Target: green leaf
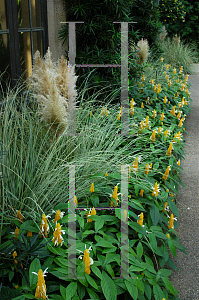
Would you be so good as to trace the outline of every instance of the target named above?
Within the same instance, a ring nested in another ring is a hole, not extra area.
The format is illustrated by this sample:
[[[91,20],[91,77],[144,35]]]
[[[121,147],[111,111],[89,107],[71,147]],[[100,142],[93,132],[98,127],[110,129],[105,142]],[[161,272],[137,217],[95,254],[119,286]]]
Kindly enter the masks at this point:
[[[105,299],[110,300],[117,300],[117,290],[116,286],[114,282],[107,274],[103,269],[102,272],[102,276],[101,285],[103,293],[105,297]]]
[[[105,247],[111,248],[115,246],[111,245],[113,244],[109,242],[103,238],[99,236],[95,236],[95,238],[97,242],[97,244],[95,244],[95,247],[99,246],[100,247],[104,247],[107,248]]]
[[[114,270],[112,268],[110,264],[109,264],[105,266],[106,271],[108,272],[111,277],[115,277]]]
[[[80,217],[82,216],[76,215],[78,221],[81,228],[84,229],[84,218]]]
[[[14,272],[12,271],[10,271],[9,274],[9,281],[11,282],[14,276]]]
[[[85,287],[83,286],[85,285],[83,285],[78,282],[78,287],[77,285],[78,293],[78,294],[81,300],[84,298],[86,291]]]
[[[121,181],[121,174],[117,173],[111,173],[110,172],[109,177],[116,179],[119,179],[117,180]]]
[[[104,221],[118,221],[118,220],[115,216],[109,215],[103,215],[100,217],[104,219]]]
[[[86,273],[85,274],[86,279],[91,286],[98,290],[98,287],[96,283],[92,277]]]
[[[157,284],[153,286],[153,292],[156,300],[159,300],[164,298],[164,294],[159,285]]]
[[[33,226],[34,224],[35,223],[31,220],[27,221],[26,221],[20,226],[20,230],[23,230],[21,229],[28,231],[30,231],[38,233],[38,228],[37,228]]]
[[[171,270],[165,269],[160,269],[157,274],[158,275],[161,277],[163,277],[170,276],[172,272]]]
[[[139,233],[146,235],[146,229],[139,224],[135,222],[129,222],[129,226]]]
[[[126,280],[125,279],[125,284],[128,291],[131,296],[134,300],[137,300],[138,296],[138,288],[131,283],[130,281]]]
[[[173,202],[175,201],[170,201],[172,200],[168,198],[167,201],[170,209],[173,213],[174,214],[178,217],[179,217],[179,214],[178,209],[175,203]]]
[[[95,221],[95,232],[99,232],[97,231],[100,230],[104,225],[104,219],[100,217],[96,219],[98,220]]]
[[[91,289],[90,288],[86,288],[87,291],[91,299],[96,299],[100,300],[99,296]]]
[[[75,294],[77,290],[77,282],[71,282],[67,287],[65,291],[66,291],[66,298],[64,299],[69,300],[75,295]]]
[[[159,163],[157,161],[153,166],[153,170],[156,171],[158,169],[159,165]]]
[[[139,189],[139,185],[136,184],[135,187],[135,193],[138,198]]]
[[[91,234],[95,233],[94,230],[86,230],[86,231],[82,233],[82,236],[86,237],[87,236]]]
[[[170,292],[175,296],[176,292],[178,295],[178,291],[176,290],[168,279],[169,278],[163,277],[162,276],[162,280],[164,281],[166,287],[169,291]]]
[[[97,195],[93,195],[92,193],[90,197],[91,201],[91,202],[94,208],[95,206],[95,208],[98,207],[99,207],[99,196]]]
[[[145,294],[149,300],[151,300],[151,291],[152,293],[150,285],[145,281],[144,284],[144,290]]]
[[[101,279],[102,277],[102,275],[99,268],[97,266],[91,265],[91,270],[97,277]]]
[[[137,255],[141,258],[143,254],[143,247],[141,242],[139,242],[137,246]]]
[[[35,284],[36,284],[38,280],[38,276],[37,276],[31,272],[35,272],[38,273],[38,272],[41,268],[40,260],[37,258],[35,258],[32,262],[30,266],[29,273],[30,287]]]
[[[66,299],[66,288],[61,285],[60,286],[60,292],[63,298]]]
[[[168,242],[169,248],[172,254],[176,257],[176,248],[172,241],[169,239]]]
[[[169,160],[169,165],[172,166],[173,166],[173,160],[172,156]]]
[[[150,214],[152,221],[155,227],[158,223],[160,218],[160,216],[159,211],[157,207],[158,206],[152,206],[150,209]]]

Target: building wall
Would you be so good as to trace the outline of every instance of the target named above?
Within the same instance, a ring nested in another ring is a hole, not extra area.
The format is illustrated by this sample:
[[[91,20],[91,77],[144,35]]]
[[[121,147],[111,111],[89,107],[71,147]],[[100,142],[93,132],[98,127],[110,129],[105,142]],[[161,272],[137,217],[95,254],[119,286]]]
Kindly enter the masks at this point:
[[[48,26],[49,45],[52,55],[53,60],[57,61],[62,55],[65,55],[68,50],[66,45],[63,46],[61,41],[58,37],[59,30],[61,29],[61,24],[58,22],[66,22],[66,19],[67,13],[64,9],[63,0],[48,0],[47,3]]]

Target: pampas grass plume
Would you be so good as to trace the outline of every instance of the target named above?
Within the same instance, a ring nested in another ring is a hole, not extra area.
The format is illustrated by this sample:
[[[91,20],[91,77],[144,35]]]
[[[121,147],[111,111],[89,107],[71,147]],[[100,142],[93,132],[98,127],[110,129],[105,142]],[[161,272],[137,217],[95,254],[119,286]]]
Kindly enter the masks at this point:
[[[75,109],[75,100],[77,95],[76,90],[76,80],[78,76],[75,76],[74,71],[75,66],[67,65],[67,60],[62,56],[60,60],[56,63],[53,62],[51,56],[50,48],[48,48],[47,52],[43,59],[42,59],[38,50],[34,56],[34,64],[31,76],[29,80],[34,92],[34,95],[37,101],[39,109],[37,113],[41,115],[40,121],[44,120],[47,126],[51,126],[51,130],[55,133],[57,131],[56,139],[63,133],[67,126],[68,122],[68,118]]]

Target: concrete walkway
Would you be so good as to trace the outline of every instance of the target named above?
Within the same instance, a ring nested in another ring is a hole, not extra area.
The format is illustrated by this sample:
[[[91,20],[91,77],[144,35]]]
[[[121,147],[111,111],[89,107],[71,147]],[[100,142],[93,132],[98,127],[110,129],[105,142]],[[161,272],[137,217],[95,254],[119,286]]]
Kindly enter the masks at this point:
[[[173,271],[170,279],[175,288],[179,291],[179,300],[199,300],[199,63],[196,67],[196,71],[195,74],[189,76],[189,81],[191,84],[190,90],[191,94],[190,96],[193,101],[191,105],[192,110],[187,117],[185,124],[186,130],[190,135],[184,133],[186,155],[184,160],[181,160],[181,165],[183,169],[181,175],[181,181],[186,185],[186,189],[180,185],[179,188],[179,193],[177,197],[177,204],[179,211],[179,226],[176,230],[181,244],[187,248],[188,256],[177,250],[177,259],[171,254],[171,258],[175,263],[179,271]]]

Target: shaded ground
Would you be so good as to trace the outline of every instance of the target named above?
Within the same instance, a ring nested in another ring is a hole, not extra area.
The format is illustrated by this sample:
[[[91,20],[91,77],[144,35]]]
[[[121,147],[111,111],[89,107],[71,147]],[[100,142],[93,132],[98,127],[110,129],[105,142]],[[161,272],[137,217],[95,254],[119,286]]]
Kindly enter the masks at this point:
[[[175,263],[179,271],[173,271],[170,278],[173,285],[179,292],[179,296],[180,300],[199,300],[199,63],[196,67],[198,71],[193,75],[189,75],[189,81],[191,85],[190,91],[193,102],[191,105],[192,110],[189,114],[185,122],[186,131],[190,134],[184,134],[184,138],[186,139],[185,146],[186,155],[184,160],[181,160],[181,167],[184,169],[181,174],[181,181],[186,185],[186,189],[180,185],[179,188],[179,193],[177,197],[177,204],[179,211],[179,226],[176,230],[181,244],[187,248],[188,256],[177,250],[177,259],[174,258],[171,253],[171,258]]]

